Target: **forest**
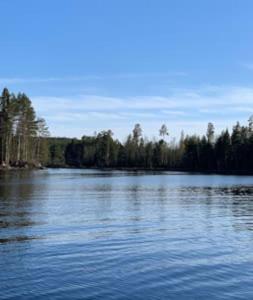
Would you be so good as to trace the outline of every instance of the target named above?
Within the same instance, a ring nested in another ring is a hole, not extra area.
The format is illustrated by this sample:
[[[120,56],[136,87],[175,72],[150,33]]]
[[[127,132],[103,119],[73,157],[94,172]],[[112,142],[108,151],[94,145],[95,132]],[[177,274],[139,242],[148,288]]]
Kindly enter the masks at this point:
[[[23,92],[16,95],[12,94],[5,88],[2,93],[0,105],[0,161],[2,167],[11,166],[35,166],[62,167],[91,168],[106,168],[160,170],[177,170],[198,172],[253,173],[253,115],[249,118],[247,126],[241,126],[239,122],[235,124],[231,132],[227,129],[216,135],[213,123],[207,123],[206,134],[202,136],[194,135],[186,135],[182,132],[179,141],[169,140],[169,131],[166,125],[162,125],[158,132],[159,137],[151,140],[145,137],[140,124],[136,124],[124,142],[114,139],[112,129],[96,133],[92,136],[84,136],[80,139],[49,137],[49,131],[44,119],[37,118],[30,99]]]
[[[49,135],[49,131],[45,121],[43,118],[37,118],[30,99],[23,93],[14,94],[9,92],[8,88],[4,88],[0,98],[0,160],[1,168],[18,167],[40,167],[42,163],[46,164],[48,157],[48,148],[46,139]]]
[[[228,173],[253,173],[253,117],[251,117],[247,126],[241,126],[238,122],[234,125],[231,135],[227,129],[215,136],[214,125],[208,122],[206,135],[202,136],[192,135],[186,135],[182,132],[179,142],[172,141],[167,143],[169,133],[165,124],[160,127],[159,134],[159,139],[151,141],[143,137],[142,130],[140,124],[135,125],[132,132],[123,143],[113,138],[113,134],[111,130],[101,132],[93,136],[83,136],[81,140],[73,139],[69,142],[61,140],[54,140],[49,150],[51,158],[51,164],[61,165],[61,163],[73,167],[88,167],[134,169],[167,170],[198,171]]]

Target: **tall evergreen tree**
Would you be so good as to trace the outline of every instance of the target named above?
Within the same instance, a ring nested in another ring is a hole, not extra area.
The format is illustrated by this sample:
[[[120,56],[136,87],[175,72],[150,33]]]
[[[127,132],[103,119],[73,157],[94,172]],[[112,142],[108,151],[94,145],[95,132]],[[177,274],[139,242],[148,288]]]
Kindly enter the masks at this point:
[[[30,99],[24,94],[19,93],[17,96],[10,94],[7,88],[5,88],[2,93],[0,100],[0,161],[2,165],[7,166],[11,164],[17,165],[27,163],[36,163],[36,161],[40,160],[42,150],[45,154],[47,147],[38,147],[38,144],[41,144],[41,137],[46,138],[48,135],[48,129],[44,120],[40,119],[36,120],[36,115]],[[36,143],[37,138],[37,146],[33,147]]]

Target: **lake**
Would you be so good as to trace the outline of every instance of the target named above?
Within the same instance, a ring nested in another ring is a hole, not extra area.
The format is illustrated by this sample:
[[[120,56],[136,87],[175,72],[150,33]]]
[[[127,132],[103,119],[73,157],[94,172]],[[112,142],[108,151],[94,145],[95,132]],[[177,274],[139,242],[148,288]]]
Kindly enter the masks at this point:
[[[61,169],[50,169],[41,171],[7,172],[0,174],[0,299],[180,299],[253,299],[253,176],[232,176],[193,174],[170,172],[135,172]]]

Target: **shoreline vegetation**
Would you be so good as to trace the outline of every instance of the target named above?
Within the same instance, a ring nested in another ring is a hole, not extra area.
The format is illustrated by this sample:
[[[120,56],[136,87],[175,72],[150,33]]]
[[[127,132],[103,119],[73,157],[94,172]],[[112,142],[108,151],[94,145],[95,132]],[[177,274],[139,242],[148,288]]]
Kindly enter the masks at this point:
[[[0,163],[1,169],[6,169],[17,168],[15,169],[40,168],[47,161],[47,139],[49,136],[49,131],[45,120],[37,117],[31,101],[25,93],[18,93],[16,96],[14,93],[10,93],[8,89],[4,88],[0,97]]]
[[[198,173],[239,174],[253,175],[253,115],[249,118],[247,126],[242,126],[237,122],[230,133],[227,128],[217,136],[213,123],[208,123],[206,134],[202,136],[194,135],[185,135],[183,131],[178,142],[174,139],[169,139],[169,130],[164,123],[158,131],[159,137],[151,140],[145,138],[140,124],[135,125],[131,134],[122,142],[114,138],[112,130],[102,131],[91,136],[84,136],[80,139],[50,137],[49,130],[45,120],[37,117],[31,101],[24,93],[12,94],[5,87],[0,97],[0,171],[5,170],[41,169],[45,167],[56,168],[91,168],[107,170],[152,171],[182,171]]]

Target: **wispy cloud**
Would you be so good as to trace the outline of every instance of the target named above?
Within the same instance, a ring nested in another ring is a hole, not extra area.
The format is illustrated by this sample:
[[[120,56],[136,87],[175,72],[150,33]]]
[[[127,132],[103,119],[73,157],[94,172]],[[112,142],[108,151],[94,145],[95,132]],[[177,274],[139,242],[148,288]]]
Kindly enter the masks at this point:
[[[79,76],[67,77],[44,77],[46,78],[40,77],[24,77],[4,78],[0,78],[0,84],[14,84],[33,83],[45,83],[64,82],[82,81],[89,80],[97,80],[101,77],[93,75],[95,76],[83,76],[77,77]]]
[[[180,130],[185,129],[188,133],[197,132],[201,133],[205,132],[206,123],[211,120],[215,123],[217,130],[232,126],[237,120],[246,122],[249,114],[253,113],[253,88],[234,86],[229,87],[219,86],[208,86],[197,89],[181,90],[172,91],[170,95],[164,96],[113,97],[97,95],[78,95],[71,97],[48,97],[40,96],[32,98],[35,107],[39,114],[45,117],[49,121],[52,133],[59,135],[66,135],[66,130],[60,134],[59,130],[64,124],[73,137],[80,134],[80,128],[84,128],[82,134],[109,128],[115,129],[117,136],[123,137],[126,132],[131,130],[131,126],[136,122],[140,122],[147,128],[149,135],[155,134],[160,123],[167,123],[174,133],[179,134]]]
[[[174,110],[162,110],[161,112],[164,114],[171,116],[171,115],[174,116],[172,115],[177,116],[185,116],[188,114],[184,111]]]
[[[163,110],[164,113],[178,114],[183,115],[188,109],[207,110],[205,111],[211,110],[219,112],[221,108],[226,109],[241,107],[253,107],[253,88],[237,87],[218,87],[211,92],[209,87],[196,90],[192,90],[179,92],[177,91],[168,96],[149,96],[127,97],[114,97],[94,95],[79,95],[71,97],[55,97],[41,96],[33,97],[33,101],[41,111],[63,110],[104,111],[133,110],[149,110],[158,109]]]
[[[249,70],[253,70],[253,63],[241,63],[241,66]]]
[[[14,84],[35,83],[46,83],[65,82],[92,81],[112,79],[125,79],[148,78],[152,79],[153,78],[182,77],[187,76],[187,73],[183,71],[177,71],[173,72],[143,72],[123,73],[111,74],[95,75],[97,74],[80,76],[52,77],[14,77],[0,78],[0,85]]]

